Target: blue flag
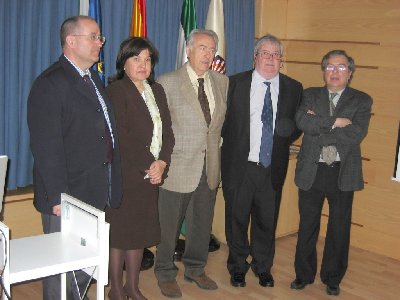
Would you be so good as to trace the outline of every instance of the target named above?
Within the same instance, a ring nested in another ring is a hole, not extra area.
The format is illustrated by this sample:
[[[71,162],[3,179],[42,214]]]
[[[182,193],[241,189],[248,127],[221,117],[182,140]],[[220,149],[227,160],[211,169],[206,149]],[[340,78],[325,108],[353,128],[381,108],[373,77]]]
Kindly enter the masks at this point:
[[[94,19],[95,19],[99,26],[100,30],[101,33],[102,31],[102,26],[101,7],[100,0],[89,0],[89,10],[88,15]],[[99,61],[93,66],[93,69],[98,72],[99,76],[103,83],[104,84],[105,84],[104,65],[104,58],[103,47],[100,51],[99,57]]]

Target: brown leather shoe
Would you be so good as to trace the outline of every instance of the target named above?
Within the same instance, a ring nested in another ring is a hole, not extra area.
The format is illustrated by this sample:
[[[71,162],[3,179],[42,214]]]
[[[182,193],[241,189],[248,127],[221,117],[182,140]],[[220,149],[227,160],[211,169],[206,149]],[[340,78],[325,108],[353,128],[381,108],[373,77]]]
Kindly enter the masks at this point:
[[[160,289],[162,294],[167,297],[172,298],[178,298],[182,297],[182,293],[178,284],[177,285],[177,281],[175,279],[173,280],[162,282],[158,282],[158,285]]]
[[[218,287],[215,281],[214,281],[206,275],[203,273],[202,275],[198,276],[189,277],[185,275],[184,278],[187,281],[196,283],[199,288],[209,290],[216,290]]]

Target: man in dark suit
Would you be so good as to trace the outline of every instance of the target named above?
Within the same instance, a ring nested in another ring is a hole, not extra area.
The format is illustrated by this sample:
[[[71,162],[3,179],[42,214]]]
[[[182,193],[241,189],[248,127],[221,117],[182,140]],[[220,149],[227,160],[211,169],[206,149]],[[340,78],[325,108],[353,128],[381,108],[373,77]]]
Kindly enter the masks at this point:
[[[252,255],[251,268],[259,279],[259,285],[266,287],[274,287],[274,280],[271,274],[275,249],[275,232],[279,210],[282,188],[288,167],[289,147],[292,142],[299,137],[300,131],[296,128],[294,119],[296,111],[301,99],[303,89],[301,83],[279,72],[282,62],[283,46],[279,39],[271,35],[266,35],[256,42],[254,52],[254,59],[255,69],[232,76],[229,83],[227,112],[222,134],[223,138],[222,153],[222,182],[223,192],[226,204],[226,235],[229,248],[229,254],[227,266],[231,276],[231,284],[236,287],[242,287],[246,285],[245,276],[249,266],[246,260],[248,256]],[[251,235],[250,244],[247,234],[251,218]]]
[[[119,207],[121,199],[121,177],[118,141],[115,130],[115,122],[110,103],[106,96],[99,77],[90,68],[99,58],[99,52],[105,41],[96,22],[90,17],[80,16],[66,19],[61,27],[60,36],[63,53],[59,60],[42,73],[34,82],[28,100],[28,122],[31,138],[31,147],[34,159],[34,204],[37,210],[42,213],[43,230],[45,234],[60,231],[60,193],[67,193],[101,210],[107,206]],[[60,299],[60,287],[59,275],[44,279],[44,299]],[[72,284],[73,299],[78,299],[77,290]]]
[[[339,285],[347,269],[350,237],[352,206],[354,191],[363,189],[364,184],[363,180],[360,144],[367,133],[371,112],[372,100],[370,96],[360,91],[348,87],[355,68],[354,60],[342,50],[334,50],[327,53],[322,59],[321,66],[326,87],[310,88],[304,91],[303,102],[296,115],[296,121],[299,128],[304,131],[304,135],[296,167],[295,181],[299,189],[299,203],[300,221],[295,261],[296,278],[290,286],[294,289],[302,289],[308,284],[313,283],[317,269],[317,258],[316,245],[319,233],[321,212],[325,196],[329,204],[329,215],[324,252],[320,274],[322,282],[326,285],[326,292],[330,295],[339,295],[340,291]]]

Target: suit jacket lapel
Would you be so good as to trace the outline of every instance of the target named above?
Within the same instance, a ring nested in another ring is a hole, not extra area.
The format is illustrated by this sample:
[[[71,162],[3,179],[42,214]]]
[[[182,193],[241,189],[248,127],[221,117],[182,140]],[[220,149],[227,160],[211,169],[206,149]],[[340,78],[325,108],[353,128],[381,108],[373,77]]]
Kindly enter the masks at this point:
[[[329,91],[328,93],[327,87],[323,87],[320,91],[320,95],[315,99],[318,99],[315,104],[318,109],[316,112],[318,115],[318,111],[323,116],[329,116],[330,112],[329,95]]]
[[[142,96],[139,91],[134,84],[127,75],[124,75],[123,80],[122,78],[125,88],[125,94],[126,92],[125,98],[129,100],[127,105],[131,105],[132,106],[138,111],[138,115],[139,115],[143,118],[148,120],[146,121],[152,124],[153,124],[152,121],[150,113],[146,104]]]
[[[342,93],[336,106],[334,115],[336,115],[337,112],[340,111],[341,107],[352,97],[353,93],[351,89],[347,87],[346,87],[344,91]]]
[[[240,80],[242,81],[235,83],[237,84],[236,91],[239,91],[240,95],[239,93],[238,99],[243,99],[238,103],[240,103],[240,107],[243,112],[242,117],[243,115],[244,120],[243,124],[245,124],[246,128],[245,132],[247,137],[248,142],[250,142],[250,93],[251,89],[252,75],[253,71],[249,71],[244,78],[244,80]]]
[[[222,92],[219,88],[219,86],[217,83],[217,78],[215,77],[214,76],[212,72],[209,73],[211,83],[215,106],[211,119],[210,127],[212,126],[214,122],[213,122],[220,112],[221,110],[223,98]]]
[[[286,80],[284,80],[284,78],[279,72],[279,92],[277,105],[277,109],[275,121],[275,125],[280,118],[282,109],[285,107],[284,103],[288,97],[287,96],[288,91],[289,93],[289,89],[286,85]],[[276,128],[276,126],[273,127]]]
[[[78,72],[74,67],[64,56],[65,55],[61,55],[60,60],[59,60],[64,69],[67,74],[67,78],[71,81],[76,91],[86,98],[87,98],[91,100],[93,104],[99,105],[99,103],[97,97],[93,97],[93,96],[92,92]],[[96,82],[96,87],[98,87],[99,88],[97,83]]]

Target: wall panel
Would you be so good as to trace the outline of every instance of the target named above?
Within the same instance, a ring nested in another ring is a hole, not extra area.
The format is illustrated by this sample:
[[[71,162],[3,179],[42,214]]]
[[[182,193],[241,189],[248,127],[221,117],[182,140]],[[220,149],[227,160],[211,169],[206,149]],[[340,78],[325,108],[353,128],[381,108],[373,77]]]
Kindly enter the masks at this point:
[[[357,68],[351,86],[366,92],[372,96],[374,101],[369,132],[362,144],[362,148],[365,189],[355,194],[353,210],[352,245],[398,259],[400,258],[400,183],[392,181],[397,133],[400,120],[400,90],[399,86],[400,68],[400,0],[339,0],[335,1],[323,0],[256,0],[257,17],[256,24],[256,38],[270,32],[282,39],[286,47],[285,60],[282,72],[302,82],[304,87],[323,86],[321,69],[319,65],[323,55],[332,49],[345,49],[355,60]],[[321,225],[321,235],[325,235],[328,208],[324,206]]]

